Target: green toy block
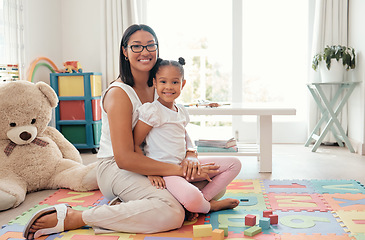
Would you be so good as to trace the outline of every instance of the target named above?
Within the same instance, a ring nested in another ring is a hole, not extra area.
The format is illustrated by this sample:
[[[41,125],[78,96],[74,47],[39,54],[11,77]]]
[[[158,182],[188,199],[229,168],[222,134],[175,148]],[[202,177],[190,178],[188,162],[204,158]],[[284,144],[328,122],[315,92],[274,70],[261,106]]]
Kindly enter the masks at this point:
[[[252,226],[254,227],[249,228],[244,231],[244,235],[248,236],[252,236],[251,237],[261,232],[262,232],[262,228],[257,226]]]
[[[224,236],[227,237],[228,235],[228,226],[226,225],[221,225],[220,223],[219,228],[219,229],[224,230]]]

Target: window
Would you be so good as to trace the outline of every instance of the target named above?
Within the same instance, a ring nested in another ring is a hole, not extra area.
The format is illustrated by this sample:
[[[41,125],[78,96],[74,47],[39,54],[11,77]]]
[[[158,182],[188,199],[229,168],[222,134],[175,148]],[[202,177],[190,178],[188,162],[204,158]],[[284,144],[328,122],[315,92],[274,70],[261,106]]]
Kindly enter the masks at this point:
[[[308,62],[307,54],[308,26],[308,2],[304,0],[297,1],[285,0],[257,0],[253,1],[245,0],[187,0],[183,1],[175,0],[146,0],[146,23],[154,29],[159,37],[160,47],[160,57],[168,59],[177,59],[181,56],[185,58],[187,63],[185,67],[187,83],[179,100],[186,103],[194,102],[200,99],[221,102],[234,102],[241,101],[245,104],[258,103],[271,103],[284,106],[294,106],[297,110],[297,115],[293,117],[276,117],[273,121],[291,121],[297,129],[300,121],[301,136],[295,139],[305,139],[306,131],[305,117],[306,107],[306,89]],[[225,127],[231,127],[232,123],[232,117],[228,118],[215,116],[214,119],[207,117],[198,121],[195,119],[191,120],[203,126],[211,125],[224,127],[223,133],[228,131]],[[256,129],[247,123],[246,129],[236,126],[232,126],[236,130],[250,136],[250,129]],[[238,33],[233,31],[237,26],[242,32],[241,41],[235,41]],[[242,117],[241,121],[250,123],[257,120],[247,117]],[[251,141],[257,137],[245,136],[244,140]],[[238,69],[240,73],[238,77],[233,74]],[[232,94],[233,90],[239,93],[238,97]],[[237,90],[237,86],[242,86],[242,90]],[[232,136],[232,129],[227,132]],[[215,128],[214,135],[219,130]]]
[[[23,24],[23,9],[22,0],[0,0],[0,62],[1,68],[0,72],[1,80],[19,79],[22,75],[24,71],[24,61],[25,57],[24,53]]]
[[[3,0],[0,0],[0,63],[4,63],[5,62],[4,55],[5,55],[4,48],[4,19],[3,4]]]
[[[146,6],[147,11],[146,22],[155,30],[160,42],[160,57],[167,59],[177,59],[180,57],[184,57],[186,61],[186,78],[188,83],[181,96],[181,100],[185,102],[190,102],[198,100],[231,101],[231,70],[232,62],[231,17],[225,17],[231,15],[231,6],[230,1],[212,0],[188,0],[184,1],[158,0],[148,0]]]

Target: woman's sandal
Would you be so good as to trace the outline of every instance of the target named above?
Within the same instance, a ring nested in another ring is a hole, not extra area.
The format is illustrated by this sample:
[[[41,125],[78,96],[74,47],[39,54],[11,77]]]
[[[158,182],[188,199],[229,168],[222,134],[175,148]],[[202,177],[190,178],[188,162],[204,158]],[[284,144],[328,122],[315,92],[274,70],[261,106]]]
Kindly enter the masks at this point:
[[[35,223],[36,220],[45,215],[50,214],[56,212],[58,221],[56,226],[51,228],[49,228],[41,229],[35,232],[33,237],[32,238],[32,239],[37,238],[43,235],[47,235],[55,233],[63,232],[64,230],[64,221],[66,217],[67,212],[67,208],[71,206],[67,204],[59,204],[46,208],[42,209],[35,213],[32,217],[28,222],[23,232],[23,236],[25,239],[29,239],[29,235],[32,234],[30,231],[31,226]]]

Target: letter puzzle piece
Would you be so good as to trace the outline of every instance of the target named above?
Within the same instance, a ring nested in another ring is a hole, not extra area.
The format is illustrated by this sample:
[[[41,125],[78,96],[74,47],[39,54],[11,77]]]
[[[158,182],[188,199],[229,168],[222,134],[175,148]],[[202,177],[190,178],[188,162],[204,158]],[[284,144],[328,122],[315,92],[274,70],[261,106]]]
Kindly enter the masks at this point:
[[[287,211],[291,210],[298,211],[319,211],[326,212],[331,210],[328,204],[323,201],[322,197],[318,194],[298,194],[290,193],[286,194],[282,193],[278,194],[274,193],[268,193],[267,196],[268,201],[267,203],[271,206],[272,210],[276,210]]]
[[[307,180],[263,180],[263,184],[265,189],[267,193],[315,193],[315,189],[311,186],[311,182]]]
[[[102,199],[103,196],[99,190],[94,191],[82,192],[77,192],[67,189],[60,189],[53,194],[40,203],[40,204],[57,205],[55,204],[67,203],[71,206],[75,206],[90,207]]]

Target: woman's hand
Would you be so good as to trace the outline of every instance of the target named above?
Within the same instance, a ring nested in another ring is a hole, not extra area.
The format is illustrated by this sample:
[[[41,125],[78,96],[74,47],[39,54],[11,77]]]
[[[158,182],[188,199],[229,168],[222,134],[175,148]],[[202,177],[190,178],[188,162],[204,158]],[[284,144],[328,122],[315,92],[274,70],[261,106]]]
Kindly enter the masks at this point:
[[[160,176],[147,176],[153,186],[156,186],[157,189],[165,189],[166,187],[166,185],[164,179]]]
[[[198,160],[196,156],[197,155],[189,155],[187,154],[185,159],[181,162],[181,164],[183,171],[183,177],[185,177],[187,181],[195,179],[194,178],[194,176],[198,175],[199,176],[201,172],[201,165]]]
[[[183,160],[181,164],[183,169],[183,177],[185,177],[187,181],[193,180],[196,178],[203,178],[209,181],[211,181],[210,177],[209,179],[209,174],[211,173],[215,173],[219,172],[219,167],[217,164],[216,166],[214,162],[211,163],[201,164],[200,163],[196,157],[195,158],[191,157],[188,157]]]

